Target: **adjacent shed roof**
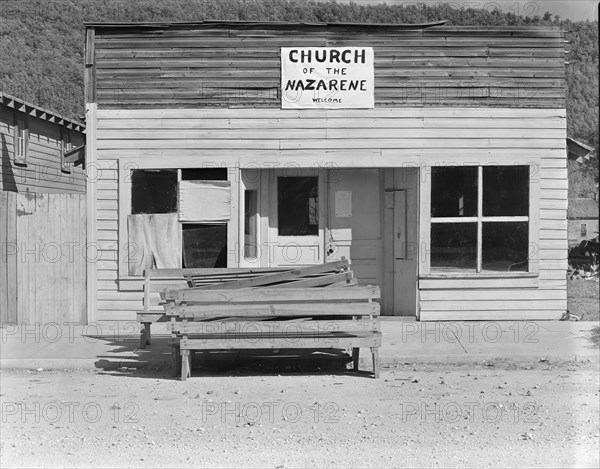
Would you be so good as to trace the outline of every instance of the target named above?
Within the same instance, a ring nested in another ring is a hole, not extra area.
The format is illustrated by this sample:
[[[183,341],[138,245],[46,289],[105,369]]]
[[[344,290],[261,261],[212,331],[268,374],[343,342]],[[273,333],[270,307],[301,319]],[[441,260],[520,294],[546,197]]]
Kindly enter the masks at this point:
[[[598,219],[599,215],[599,202],[593,199],[587,198],[578,198],[569,200],[568,213],[568,219]]]
[[[578,141],[571,138],[567,138],[568,159],[577,161],[581,162],[584,159],[589,159],[593,153],[593,148],[590,147]]]
[[[85,124],[80,121],[65,117],[57,113],[25,101],[19,98],[0,92],[0,103],[17,110],[32,116],[38,118],[81,132],[85,131]]]

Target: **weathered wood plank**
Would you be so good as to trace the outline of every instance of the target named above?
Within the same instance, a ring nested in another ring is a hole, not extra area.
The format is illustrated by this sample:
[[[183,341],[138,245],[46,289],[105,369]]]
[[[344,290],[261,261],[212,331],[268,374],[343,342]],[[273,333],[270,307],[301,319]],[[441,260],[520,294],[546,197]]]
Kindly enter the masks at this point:
[[[343,320],[339,319],[325,320],[293,321],[254,321],[242,319],[237,321],[223,321],[171,322],[168,327],[168,331],[179,334],[202,334],[208,340],[219,337],[228,338],[233,338],[237,337],[242,340],[272,337],[294,338],[310,336],[322,339],[326,335],[334,341],[336,336],[351,333],[364,333],[381,331],[379,320]]]
[[[331,302],[366,301],[379,298],[380,292],[378,286],[358,286],[353,288],[329,289],[291,288],[280,291],[268,289],[252,290],[194,290],[190,289],[180,290],[169,290],[165,292],[166,298],[181,302],[203,304],[225,303],[230,304],[265,303],[269,304],[299,302]]]
[[[180,343],[181,349],[196,350],[219,349],[229,350],[238,349],[269,349],[322,348],[370,347],[381,347],[381,333],[373,333],[368,335],[352,337],[341,337],[328,340],[309,338],[271,338],[242,341],[237,338],[230,338],[208,340],[198,339],[181,339]]]
[[[349,315],[358,316],[377,316],[380,312],[380,307],[378,303],[344,303],[341,309],[339,303],[325,303],[314,302],[307,304],[280,304],[254,305],[250,304],[240,305],[235,304],[219,305],[181,305],[175,308],[174,305],[164,305],[167,314],[190,318],[195,320],[219,317],[241,316],[248,317],[285,317],[321,315],[345,316]]]

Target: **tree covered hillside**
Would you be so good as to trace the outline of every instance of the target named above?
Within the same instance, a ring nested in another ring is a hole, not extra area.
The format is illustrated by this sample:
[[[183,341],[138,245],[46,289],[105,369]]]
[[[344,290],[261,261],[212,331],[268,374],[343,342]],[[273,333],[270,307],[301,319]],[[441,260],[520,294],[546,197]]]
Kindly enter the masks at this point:
[[[4,0],[0,5],[0,90],[71,117],[83,117],[83,80],[84,22],[190,21],[219,20],[328,22],[413,23],[446,19],[449,25],[552,25],[564,28],[568,41],[567,92],[568,134],[572,137],[598,149],[598,22],[573,22],[554,17],[549,13],[532,17],[479,9],[453,9],[450,4],[424,5],[363,5],[290,0]],[[597,167],[587,165],[585,173],[592,172],[596,182],[598,177]]]

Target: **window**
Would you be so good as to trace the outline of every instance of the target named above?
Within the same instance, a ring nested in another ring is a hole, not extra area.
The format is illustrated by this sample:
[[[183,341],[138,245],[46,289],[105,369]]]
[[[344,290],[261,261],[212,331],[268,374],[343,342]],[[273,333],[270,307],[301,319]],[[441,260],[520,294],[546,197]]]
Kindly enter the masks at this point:
[[[580,233],[581,237],[587,237],[587,225],[586,223],[582,223],[580,227]]]
[[[72,164],[65,161],[65,154],[72,149],[72,145],[70,135],[67,131],[61,131],[61,170],[66,173],[70,173],[71,171]]]
[[[24,119],[17,119],[15,123],[14,138],[14,164],[27,165],[27,158],[29,138],[29,130],[27,126],[27,121]]]
[[[248,259],[253,259],[257,258],[257,240],[258,226],[258,209],[257,205],[258,201],[258,194],[256,190],[246,190],[244,193],[244,257]]]
[[[208,224],[182,224],[183,240],[183,268],[222,268],[227,267],[227,224],[212,225]]]
[[[181,170],[181,180],[212,180],[227,181],[227,168],[187,168]]]
[[[278,232],[280,236],[309,236],[318,234],[318,213],[319,209],[318,202],[318,177],[279,177],[277,186],[278,206]]]
[[[467,166],[463,167],[432,167],[430,221],[430,272],[529,272],[529,262],[529,166]]]
[[[119,231],[126,236],[123,250],[119,255],[119,276],[141,276],[148,268],[210,268],[227,266],[228,221],[230,217],[230,183],[227,179],[227,168],[157,169],[139,169],[139,162],[120,163],[120,170],[126,172],[119,180],[119,191],[123,196],[119,208]]]
[[[164,170],[133,170],[131,176],[131,214],[156,214],[177,212],[177,170]]]

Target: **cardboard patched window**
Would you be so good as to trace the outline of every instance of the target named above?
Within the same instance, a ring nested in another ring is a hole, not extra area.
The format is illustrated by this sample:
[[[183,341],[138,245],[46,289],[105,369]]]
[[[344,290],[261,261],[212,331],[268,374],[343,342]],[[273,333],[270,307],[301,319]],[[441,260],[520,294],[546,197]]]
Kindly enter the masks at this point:
[[[231,193],[229,181],[203,181],[183,180],[179,182],[179,200],[178,213],[180,222],[207,223],[227,223],[231,218]]]

